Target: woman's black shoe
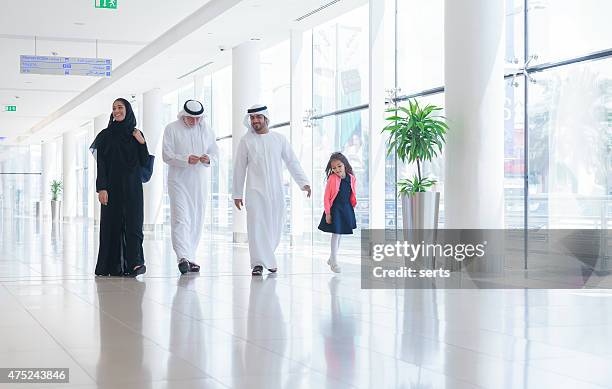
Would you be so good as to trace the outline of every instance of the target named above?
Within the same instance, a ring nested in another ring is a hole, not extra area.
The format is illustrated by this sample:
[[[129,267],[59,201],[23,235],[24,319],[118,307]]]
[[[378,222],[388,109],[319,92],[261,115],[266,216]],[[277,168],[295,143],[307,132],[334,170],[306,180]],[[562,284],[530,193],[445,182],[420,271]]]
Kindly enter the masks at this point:
[[[135,267],[132,271],[126,274],[129,277],[135,277],[139,275],[147,273],[146,272],[146,267],[143,263],[143,265],[139,265]]]

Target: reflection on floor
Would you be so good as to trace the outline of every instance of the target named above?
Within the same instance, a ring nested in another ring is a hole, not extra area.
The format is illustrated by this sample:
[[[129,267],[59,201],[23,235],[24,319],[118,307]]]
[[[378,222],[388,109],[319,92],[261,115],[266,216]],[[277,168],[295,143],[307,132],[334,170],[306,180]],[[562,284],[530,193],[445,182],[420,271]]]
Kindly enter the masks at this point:
[[[4,219],[0,229],[0,367],[69,367],[71,384],[0,384],[0,388],[182,388],[447,388],[597,388],[612,387],[612,293],[607,291],[537,290],[405,290],[360,290],[359,268],[343,265],[343,274],[336,276],[329,272],[324,257],[327,247],[282,246],[279,275],[251,278],[246,245],[232,245],[223,239],[204,239],[199,251],[203,274],[179,277],[168,237],[147,236],[145,250],[148,269],[146,276],[135,279],[93,277],[98,230],[89,224],[71,223],[56,227],[29,219]]]

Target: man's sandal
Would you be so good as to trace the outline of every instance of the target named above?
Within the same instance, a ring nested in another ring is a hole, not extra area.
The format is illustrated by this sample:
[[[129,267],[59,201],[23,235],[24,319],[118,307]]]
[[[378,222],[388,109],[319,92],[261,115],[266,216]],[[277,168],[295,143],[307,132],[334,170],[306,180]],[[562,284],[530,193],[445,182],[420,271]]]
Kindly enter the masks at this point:
[[[193,262],[189,262],[189,271],[192,272],[199,272],[200,270],[200,266],[197,264]]]
[[[190,262],[187,260],[183,258],[179,261],[178,266],[178,268],[181,274],[185,274],[190,271]]]
[[[263,266],[260,265],[256,265],[252,270],[252,275],[255,276],[261,276],[263,273]]]

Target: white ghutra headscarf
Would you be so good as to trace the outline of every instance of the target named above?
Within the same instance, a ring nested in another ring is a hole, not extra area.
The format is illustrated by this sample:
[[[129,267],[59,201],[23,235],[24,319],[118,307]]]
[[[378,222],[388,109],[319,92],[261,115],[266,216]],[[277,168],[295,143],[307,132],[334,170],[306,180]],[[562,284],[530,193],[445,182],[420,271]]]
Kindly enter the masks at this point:
[[[268,127],[271,121],[270,118],[270,114],[266,105],[257,104],[252,106],[248,109],[243,122],[244,126],[252,132],[254,131],[251,125],[250,118],[253,115],[259,114],[262,115],[268,119]]]

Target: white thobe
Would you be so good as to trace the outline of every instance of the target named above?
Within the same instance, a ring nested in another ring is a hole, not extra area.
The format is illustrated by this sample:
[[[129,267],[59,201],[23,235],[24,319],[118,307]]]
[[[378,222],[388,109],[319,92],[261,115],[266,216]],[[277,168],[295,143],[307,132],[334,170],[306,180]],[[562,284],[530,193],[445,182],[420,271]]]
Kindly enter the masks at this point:
[[[218,148],[214,132],[203,121],[191,128],[187,127],[180,119],[167,125],[164,132],[163,141],[163,161],[169,165],[168,174],[168,193],[170,201],[171,225],[171,236],[173,248],[177,256],[177,261],[183,258],[194,261],[197,248],[201,236],[206,206],[208,172],[210,165],[199,162],[193,166],[188,163],[189,155],[201,156],[205,154],[209,156],[211,163],[215,163],[218,157]]]
[[[274,132],[260,135],[251,130],[240,140],[235,159],[233,182],[233,199],[244,199],[247,216],[247,229],[251,266],[262,265],[268,269],[277,268],[277,264],[274,252],[278,246],[283,228],[286,210],[282,182],[282,163],[284,162],[291,175],[301,189],[310,182],[302,169],[287,139],[281,134]],[[246,193],[243,192],[246,178]]]

